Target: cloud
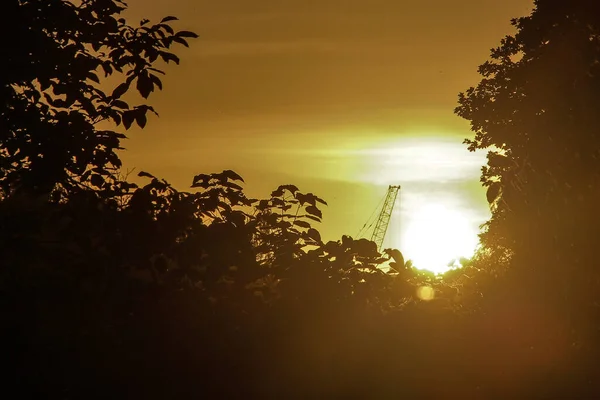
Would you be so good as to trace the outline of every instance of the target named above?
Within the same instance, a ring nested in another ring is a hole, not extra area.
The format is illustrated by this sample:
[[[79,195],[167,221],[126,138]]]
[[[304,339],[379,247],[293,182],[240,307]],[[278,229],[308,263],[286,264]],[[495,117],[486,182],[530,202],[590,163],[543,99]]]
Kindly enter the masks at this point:
[[[486,159],[484,152],[470,153],[461,142],[455,138],[442,137],[436,138],[423,138],[406,136],[391,142],[379,137],[379,143],[373,138],[365,138],[365,143],[355,143],[354,148],[332,147],[319,149],[315,148],[295,149],[262,149],[265,153],[283,159],[304,159],[307,164],[320,166],[312,171],[319,176],[327,175],[335,179],[349,180],[357,182],[372,183],[383,186],[394,185],[399,183],[450,184],[467,181],[477,181]],[[366,144],[371,139],[371,145]],[[309,172],[308,167],[304,172]]]

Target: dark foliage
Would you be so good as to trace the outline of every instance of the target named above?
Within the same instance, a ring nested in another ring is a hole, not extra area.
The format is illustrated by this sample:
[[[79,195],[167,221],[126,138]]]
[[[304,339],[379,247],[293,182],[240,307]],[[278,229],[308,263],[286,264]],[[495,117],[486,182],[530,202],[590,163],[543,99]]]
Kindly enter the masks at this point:
[[[482,69],[482,84],[461,96],[458,113],[472,122],[476,136],[470,149],[496,147],[482,176],[494,214],[482,238],[484,250],[463,269],[449,272],[444,279],[414,270],[398,250],[389,249],[380,254],[373,242],[347,237],[324,243],[316,227],[326,201],[293,185],[281,185],[267,199],[250,199],[244,194],[242,177],[232,171],[194,176],[189,191],[181,191],[147,172],[138,174],[147,181],[142,187],[122,179],[118,149],[132,124],[145,127],[151,105],[130,105],[138,94],[145,99],[162,86],[157,63],[180,60],[170,49],[197,35],[171,28],[174,16],[153,25],[145,19],[135,28],[118,16],[127,6],[119,0],[5,0],[0,6],[3,33],[6,39],[5,70],[0,76],[0,314],[2,318],[4,393],[7,398],[400,398],[588,398],[594,389],[596,275],[594,249],[597,225],[595,207],[598,42],[598,7],[592,1],[539,2],[532,16],[514,21],[519,34],[505,39]],[[421,301],[423,288],[435,294],[435,300]],[[391,268],[388,274],[378,267],[386,261]]]
[[[577,354],[579,365],[571,365],[573,374],[595,376],[598,371],[593,360],[597,358],[600,322],[598,287],[600,276],[597,253],[600,222],[598,207],[600,198],[599,119],[598,107],[600,96],[600,2],[589,0],[559,1],[537,0],[532,15],[512,21],[518,34],[504,38],[500,46],[492,50],[491,59],[478,69],[483,78],[479,85],[460,95],[457,114],[469,120],[476,137],[466,141],[470,150],[489,149],[487,166],[483,168],[482,178],[492,209],[492,217],[481,237],[485,250],[483,264],[487,270],[503,276],[494,288],[494,302],[518,299],[553,321],[552,328],[540,329],[540,338],[531,340],[532,347],[541,341],[570,344],[570,354]]]

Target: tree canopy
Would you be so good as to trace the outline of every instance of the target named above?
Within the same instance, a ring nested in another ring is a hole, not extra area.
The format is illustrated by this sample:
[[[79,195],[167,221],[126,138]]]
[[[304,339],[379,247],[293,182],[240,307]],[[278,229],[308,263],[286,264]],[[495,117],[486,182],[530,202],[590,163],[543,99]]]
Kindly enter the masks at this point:
[[[101,128],[100,122],[109,121],[128,129],[134,122],[143,127],[147,124],[147,112],[154,112],[153,108],[145,104],[130,105],[122,99],[131,86],[146,100],[156,88],[162,89],[160,76],[163,72],[157,68],[158,62],[179,62],[179,58],[169,50],[175,44],[188,45],[185,39],[197,37],[193,32],[176,31],[169,25],[176,17],[166,17],[157,24],[150,25],[148,20],[142,20],[138,26],[130,26],[120,15],[126,7],[125,2],[114,0],[96,1],[86,0],[75,3],[59,0],[10,0],[2,3],[2,14],[11,17],[2,23],[6,37],[18,37],[20,40],[9,40],[5,49],[5,61],[9,66],[0,79],[1,97],[6,100],[0,114],[2,161],[0,168],[0,184],[5,195],[21,190],[35,193],[61,195],[86,188],[112,192],[121,190],[116,172],[122,165],[117,153],[125,136],[122,132]],[[112,90],[107,90],[107,77],[114,81],[124,79]]]
[[[597,324],[597,284],[600,271],[597,267],[597,238],[600,233],[597,206],[600,196],[599,123],[598,104],[600,93],[600,6],[596,1],[576,0],[567,2],[538,0],[531,15],[512,20],[517,34],[503,38],[499,47],[492,50],[491,59],[480,66],[481,82],[460,95],[456,113],[471,122],[475,137],[466,141],[470,150],[489,149],[487,165],[483,168],[481,180],[486,189],[492,209],[492,217],[481,237],[489,262],[501,269],[510,266],[511,288],[523,292],[572,321],[578,327],[577,332],[589,332],[591,316]],[[582,339],[577,335],[573,342],[578,342]]]

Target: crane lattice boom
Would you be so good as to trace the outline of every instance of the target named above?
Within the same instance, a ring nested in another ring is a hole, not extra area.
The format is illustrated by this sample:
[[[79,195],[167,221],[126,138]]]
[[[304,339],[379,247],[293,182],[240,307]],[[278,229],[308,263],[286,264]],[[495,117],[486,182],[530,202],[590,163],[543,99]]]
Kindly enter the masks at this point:
[[[383,250],[381,249],[384,240],[396,201],[400,187],[401,186],[394,186],[390,185],[385,199],[384,204],[380,213],[375,227],[372,235],[371,240],[377,244],[378,251]]]

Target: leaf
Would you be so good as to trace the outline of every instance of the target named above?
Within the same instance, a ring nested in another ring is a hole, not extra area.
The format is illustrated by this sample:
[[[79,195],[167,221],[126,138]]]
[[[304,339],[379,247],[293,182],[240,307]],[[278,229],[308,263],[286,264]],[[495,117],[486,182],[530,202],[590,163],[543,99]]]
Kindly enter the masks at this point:
[[[160,24],[157,26],[163,29],[170,34],[174,34],[174,31],[172,27],[167,24]],[[168,45],[167,46],[168,48]]]
[[[135,110],[131,110],[124,112],[122,116],[122,121],[125,128],[127,130],[130,128],[132,124],[135,119]]]
[[[294,220],[294,225],[304,228],[311,228],[311,226],[308,222],[300,220],[296,220],[295,222]]]
[[[150,106],[144,105],[146,106],[142,106],[149,111],[150,111],[155,115],[158,117],[159,117],[159,115],[154,109],[152,106]]]
[[[283,186],[279,186],[276,190],[271,193],[271,197],[279,197],[283,195],[284,193],[284,191]]]
[[[165,52],[160,52],[160,55],[164,62],[169,63],[170,61],[174,61],[176,63],[175,64],[179,65],[180,61],[178,57],[175,55],[171,53]]]
[[[193,188],[197,187],[208,188],[209,186],[209,176],[205,174],[199,174],[194,177],[192,183],[191,187]]]
[[[173,21],[177,21],[178,19],[177,17],[173,16],[165,16],[160,22],[161,24],[166,22]]]
[[[268,200],[262,199],[264,200],[260,200],[258,206],[257,204],[256,208],[261,211],[266,209],[267,207],[268,209]]]
[[[490,167],[497,168],[505,168],[509,166],[510,162],[509,158],[504,155],[502,155],[497,152],[490,151],[487,156],[488,160],[488,164]]]
[[[498,197],[500,193],[500,182],[493,182],[488,188],[486,193],[486,197],[489,204],[493,203]]]
[[[295,198],[300,203],[298,204],[303,205],[308,202],[306,200],[306,195],[299,192],[298,192],[294,194]]]
[[[148,73],[145,71],[138,76],[136,88],[142,97],[146,99],[154,89],[154,85]]]
[[[316,241],[317,242],[321,243],[321,236],[318,230],[314,229],[315,228],[310,228],[307,233],[309,237]]]
[[[310,205],[311,206],[307,206],[305,210],[309,214],[322,218],[322,213],[316,206]]]
[[[101,66],[105,74],[105,77],[107,77],[112,74],[113,70],[111,65],[110,62],[105,62],[101,64]]]
[[[156,85],[161,91],[163,87],[161,80],[155,75],[151,74],[149,74],[150,78],[154,85]]]
[[[113,120],[118,127],[121,124],[122,120],[121,114],[117,111],[110,113],[110,116]]]
[[[224,170],[222,173],[224,176],[231,180],[239,181],[244,182],[243,178],[238,174],[235,172],[231,170]]]
[[[185,46],[185,47],[189,47],[189,45],[185,39],[178,37],[173,37],[172,40],[177,43],[179,43]]]
[[[287,190],[293,194],[295,194],[299,190],[297,186],[290,184],[286,185],[283,185],[282,188],[286,190]]]
[[[376,243],[364,238],[356,240],[349,246],[351,251],[352,252],[361,257],[369,257],[378,255]]]
[[[302,217],[308,218],[317,222],[321,222],[321,219],[311,215],[305,215]]]
[[[235,189],[239,191],[242,191],[243,189],[243,187],[235,183],[231,182],[223,182],[222,185],[229,188]]]
[[[89,79],[99,84],[100,82],[98,77],[95,73],[91,72],[88,75],[88,79]]]
[[[113,98],[119,98],[124,94],[126,93],[129,88],[131,82],[127,81],[126,81],[117,86],[113,92],[111,96]]]
[[[290,222],[282,220],[281,220],[277,223],[277,227],[281,228],[282,230],[286,230],[292,226],[292,225]]]
[[[148,173],[144,171],[141,171],[138,173],[138,177],[145,177],[149,178],[154,179],[155,177],[149,173]]]
[[[129,105],[125,102],[121,100],[113,100],[111,104],[112,104],[112,106],[123,109],[129,109]]]
[[[348,248],[352,245],[354,241],[352,237],[347,235],[343,235],[341,241],[343,246]]]
[[[198,36],[196,33],[189,31],[180,31],[175,35],[178,37],[182,37],[182,38],[186,37],[191,38],[198,38]]]
[[[232,210],[231,206],[226,202],[222,201],[218,201],[218,206],[228,212],[231,212]]]
[[[146,125],[147,122],[146,111],[142,109],[138,109],[135,118],[137,123],[139,127],[143,129]]]
[[[317,202],[318,202],[326,206],[328,205],[326,201],[320,198],[315,196]]]
[[[307,203],[313,206],[316,206],[316,197],[315,195],[311,193],[308,193],[303,196],[302,204],[303,203]]]
[[[280,198],[273,198],[271,202],[271,205],[275,207],[284,207],[286,204],[284,200]]]
[[[394,261],[400,265],[404,266],[405,265],[405,261],[404,257],[400,251],[396,249],[386,249],[385,248],[384,253],[388,254]]]

